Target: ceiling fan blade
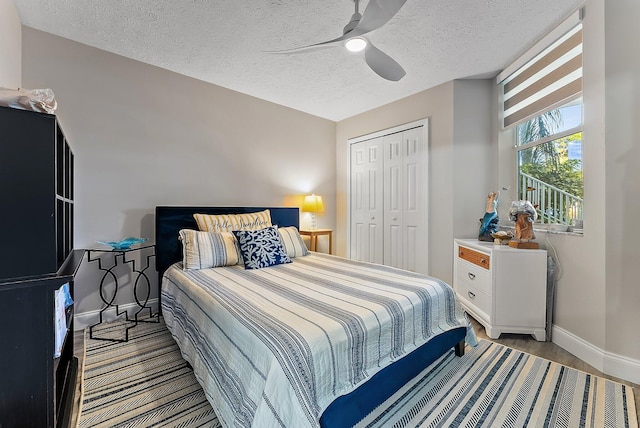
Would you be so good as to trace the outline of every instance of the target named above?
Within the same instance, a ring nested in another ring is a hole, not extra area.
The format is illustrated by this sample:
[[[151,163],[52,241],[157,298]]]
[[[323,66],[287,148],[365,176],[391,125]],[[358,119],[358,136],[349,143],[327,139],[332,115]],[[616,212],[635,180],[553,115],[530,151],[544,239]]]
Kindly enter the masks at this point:
[[[406,71],[392,58],[377,48],[369,41],[365,50],[364,55],[366,62],[372,70],[382,78],[392,81],[398,81],[406,75]]]
[[[369,32],[377,29],[387,23],[390,19],[394,17],[406,2],[406,0],[370,0],[358,24],[354,30],[352,36],[359,35],[363,35]]]
[[[324,49],[336,46],[346,39],[350,38],[346,34],[339,37],[331,40],[311,45],[294,48],[284,50],[272,51],[265,51],[265,53],[286,54],[307,52],[317,50]]]

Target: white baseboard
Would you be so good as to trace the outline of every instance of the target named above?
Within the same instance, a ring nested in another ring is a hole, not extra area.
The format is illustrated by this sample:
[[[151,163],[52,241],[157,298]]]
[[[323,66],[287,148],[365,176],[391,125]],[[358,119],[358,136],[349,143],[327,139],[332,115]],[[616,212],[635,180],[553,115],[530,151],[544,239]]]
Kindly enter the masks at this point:
[[[640,361],[608,352],[599,348],[579,337],[555,325],[552,328],[552,342],[584,361],[596,369],[605,374],[637,384],[640,384]]]
[[[608,352],[606,352],[604,357],[605,363],[605,369],[603,372],[609,375],[632,382],[636,384],[640,384],[640,361]]]
[[[74,318],[74,330],[77,331],[82,330],[87,327],[95,324],[99,322],[100,310],[98,310],[80,313],[75,313]],[[118,305],[120,311],[127,311],[129,319],[133,319],[134,314],[141,308],[135,303],[129,303],[127,304],[122,304]],[[103,322],[108,322],[124,318],[124,313],[117,317],[115,312],[115,308],[108,308],[103,314]],[[148,300],[148,305],[152,308],[152,312],[156,314],[158,310],[158,304],[159,300],[157,298]],[[147,309],[140,314],[141,317],[149,314]]]

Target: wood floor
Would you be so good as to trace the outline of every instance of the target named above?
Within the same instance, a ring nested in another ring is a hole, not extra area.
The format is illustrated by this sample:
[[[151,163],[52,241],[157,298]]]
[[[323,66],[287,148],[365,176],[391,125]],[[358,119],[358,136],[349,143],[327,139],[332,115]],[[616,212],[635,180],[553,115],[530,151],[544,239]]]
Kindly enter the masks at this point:
[[[557,345],[551,342],[538,342],[529,335],[515,334],[502,334],[500,338],[495,340],[488,338],[483,326],[470,317],[472,323],[479,339],[491,340],[497,343],[568,366],[594,375],[613,380],[632,387],[634,394],[636,410],[638,414],[638,420],[640,420],[640,385],[634,384],[602,373]],[[84,350],[84,333],[80,331],[74,334],[75,347],[79,361],[78,379],[75,397],[74,410],[71,420],[71,427],[75,427],[79,412],[81,396],[81,385]]]

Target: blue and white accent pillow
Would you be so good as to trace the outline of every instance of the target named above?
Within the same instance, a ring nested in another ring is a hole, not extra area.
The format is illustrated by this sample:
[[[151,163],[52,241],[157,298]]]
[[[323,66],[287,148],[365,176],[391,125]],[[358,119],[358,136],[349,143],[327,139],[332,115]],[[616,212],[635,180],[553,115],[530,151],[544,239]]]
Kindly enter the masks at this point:
[[[258,269],[280,264],[291,263],[291,260],[285,250],[276,226],[272,226],[260,230],[248,231],[232,231],[237,239],[245,266],[245,269]]]

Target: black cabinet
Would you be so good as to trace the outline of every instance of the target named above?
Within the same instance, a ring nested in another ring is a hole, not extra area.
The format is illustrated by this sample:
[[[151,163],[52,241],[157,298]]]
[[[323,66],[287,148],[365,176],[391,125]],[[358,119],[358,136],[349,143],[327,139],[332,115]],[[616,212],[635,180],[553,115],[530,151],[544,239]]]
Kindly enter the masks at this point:
[[[3,202],[0,211],[0,235],[3,241],[0,250],[0,427],[59,427],[68,426],[78,366],[73,344],[73,305],[56,305],[56,294],[64,285],[73,298],[73,279],[84,255],[84,250],[73,250],[73,155],[55,116],[0,106],[0,194]]]
[[[74,158],[55,115],[33,112],[0,106],[0,194],[3,202],[0,212],[0,225],[3,243],[0,247],[0,278],[8,278],[48,274],[58,271],[73,247],[73,168]]]
[[[59,271],[52,275],[4,280],[0,280],[0,340],[2,344],[0,355],[0,428],[16,427],[25,428],[68,427],[72,408],[77,374],[77,359],[74,354],[73,337],[73,306],[66,308],[63,321],[66,332],[62,337],[59,356],[55,357],[56,345],[56,291],[66,284],[73,296],[73,279],[84,255],[84,250],[76,250],[71,252]]]

